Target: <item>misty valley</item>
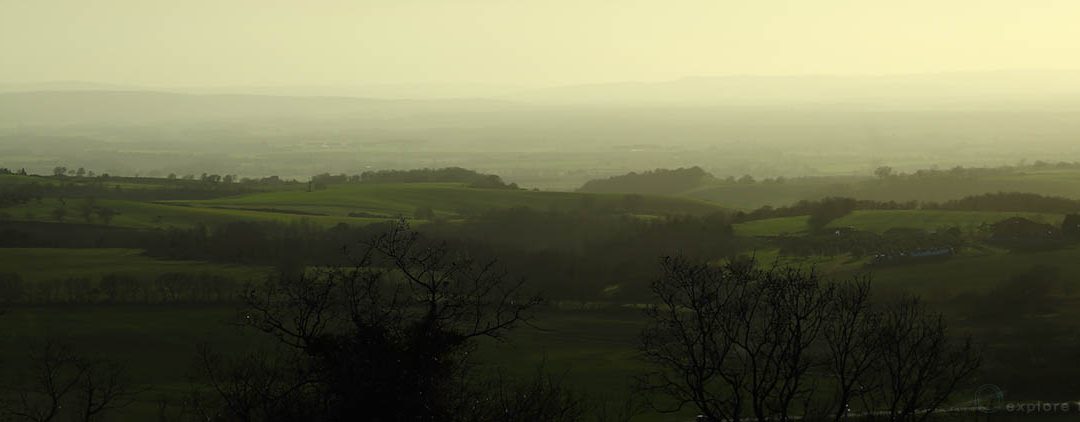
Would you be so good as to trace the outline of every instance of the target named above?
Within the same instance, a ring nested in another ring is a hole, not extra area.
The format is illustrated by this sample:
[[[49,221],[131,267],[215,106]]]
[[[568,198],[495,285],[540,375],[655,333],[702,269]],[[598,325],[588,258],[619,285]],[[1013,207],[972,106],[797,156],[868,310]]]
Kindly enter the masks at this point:
[[[619,0],[0,0],[0,422],[1071,422],[1080,418],[1080,45],[1080,2],[1073,0]]]

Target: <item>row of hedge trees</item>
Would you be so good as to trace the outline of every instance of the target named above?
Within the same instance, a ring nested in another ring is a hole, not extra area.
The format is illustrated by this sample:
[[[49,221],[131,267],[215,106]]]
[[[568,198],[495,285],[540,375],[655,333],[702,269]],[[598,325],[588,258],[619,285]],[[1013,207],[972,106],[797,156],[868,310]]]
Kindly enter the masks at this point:
[[[463,183],[475,188],[498,189],[519,189],[515,183],[505,183],[499,175],[486,174],[459,167],[447,167],[435,169],[429,168],[405,170],[389,170],[367,171],[357,175],[338,174],[334,175],[327,173],[320,174],[312,177],[311,182],[312,187],[316,189],[333,184],[358,183]]]

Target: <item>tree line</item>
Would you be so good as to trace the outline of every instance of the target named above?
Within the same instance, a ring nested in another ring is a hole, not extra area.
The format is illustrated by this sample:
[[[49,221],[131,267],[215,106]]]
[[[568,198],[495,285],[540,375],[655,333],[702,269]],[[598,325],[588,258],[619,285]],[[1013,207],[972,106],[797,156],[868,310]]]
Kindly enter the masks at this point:
[[[857,210],[941,210],[958,211],[1071,213],[1080,212],[1080,200],[1031,193],[1011,192],[998,192],[967,196],[958,199],[941,202],[925,201],[883,201],[837,197],[829,197],[818,200],[802,200],[790,205],[778,207],[764,206],[748,212],[736,212],[733,217],[735,222],[743,222],[775,218],[819,215],[823,217],[842,215]]]
[[[745,247],[735,236],[729,220],[723,214],[645,219],[608,213],[539,211],[528,208],[490,210],[476,218],[458,222],[431,222],[418,229],[427,235],[479,256],[499,259],[514,267],[561,300],[597,300],[618,292],[607,300],[641,298],[648,280],[655,272],[654,258],[664,254],[682,253],[695,257],[715,257],[732,256]],[[356,226],[341,224],[326,229],[309,223],[232,222],[214,227],[172,228],[147,232],[138,245],[149,255],[162,258],[294,268],[310,265],[343,265],[340,249],[355,244],[355,239],[367,238],[395,223],[384,223]]]
[[[699,167],[695,167],[672,169],[657,169],[640,173],[634,172],[602,179],[589,180],[578,189],[579,192],[602,193],[630,193],[645,194],[668,195],[691,189],[711,180],[715,180],[714,176]]]
[[[505,183],[499,175],[487,174],[459,167],[436,168],[438,169],[429,168],[405,170],[388,170],[366,171],[359,174],[349,175],[344,174],[332,175],[328,173],[320,174],[312,177],[311,182],[316,188],[334,184],[357,183],[463,183],[475,188],[500,189],[518,189],[516,183]]]

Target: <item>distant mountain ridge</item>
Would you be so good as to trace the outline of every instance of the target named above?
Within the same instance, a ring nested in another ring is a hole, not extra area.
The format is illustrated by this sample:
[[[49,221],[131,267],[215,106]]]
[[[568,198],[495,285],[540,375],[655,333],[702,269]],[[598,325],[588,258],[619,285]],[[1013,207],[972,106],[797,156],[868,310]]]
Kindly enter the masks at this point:
[[[1003,99],[1080,99],[1080,71],[997,71],[993,72],[964,72],[929,74],[849,76],[821,75],[688,77],[670,81],[607,83],[570,85],[527,91],[508,97],[520,101],[543,103],[595,104],[689,105],[765,105],[811,103],[856,103],[906,102],[946,104],[958,102],[996,101]]]
[[[824,75],[691,77],[668,81],[570,85],[516,91],[510,87],[479,85],[378,85],[347,87],[320,86],[306,87],[190,87],[156,88],[72,81],[25,84],[0,84],[0,125],[131,124],[145,125],[170,121],[206,121],[276,119],[390,119],[415,115],[454,114],[476,120],[480,113],[493,113],[478,119],[485,124],[508,116],[497,113],[525,111],[511,118],[526,122],[543,112],[561,113],[570,118],[596,115],[611,110],[666,108],[662,113],[681,116],[670,122],[684,125],[683,119],[700,119],[737,109],[769,108],[781,111],[795,110],[861,112],[871,110],[982,110],[1080,112],[1080,71],[1006,71],[870,76],[836,76]]]
[[[85,81],[49,81],[30,83],[0,83],[0,93],[51,91],[142,91],[181,94],[202,95],[248,95],[298,97],[339,97],[372,98],[395,100],[433,100],[495,98],[526,90],[524,86],[474,83],[456,83],[452,84],[432,83],[395,84],[323,85],[251,85],[229,86],[160,86],[129,84],[102,83]]]
[[[1073,99],[1080,98],[1080,70],[1003,70],[883,75],[754,75],[692,76],[669,80],[570,84],[531,88],[521,85],[474,83],[419,83],[338,85],[158,86],[132,85],[76,81],[56,81],[33,83],[0,83],[0,93],[51,91],[131,91],[202,95],[248,95],[294,97],[339,97],[400,100],[484,99],[544,104],[673,105],[688,105],[869,102],[898,101],[962,102],[999,100],[1004,98]]]
[[[251,119],[349,117],[388,118],[411,114],[444,111],[487,111],[504,109],[511,103],[501,100],[477,99],[403,100],[345,97],[298,97],[240,94],[199,95],[152,91],[96,90],[71,90],[51,91],[36,91],[0,93],[0,122],[12,122],[30,124],[114,123],[121,122],[144,124],[158,122]]]

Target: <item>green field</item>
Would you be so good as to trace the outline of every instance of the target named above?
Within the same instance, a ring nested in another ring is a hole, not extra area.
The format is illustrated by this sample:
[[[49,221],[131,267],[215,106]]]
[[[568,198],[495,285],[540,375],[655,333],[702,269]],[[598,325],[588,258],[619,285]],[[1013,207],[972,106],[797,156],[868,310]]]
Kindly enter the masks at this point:
[[[1012,217],[1021,217],[1054,225],[1060,225],[1064,215],[1044,213],[1004,212],[952,211],[928,210],[860,210],[831,222],[827,227],[851,227],[855,229],[880,233],[892,228],[912,228],[928,230],[951,227],[957,227],[966,232],[974,230],[983,224],[991,224]],[[806,234],[807,227],[807,216],[795,216],[751,221],[735,225],[736,233],[745,236],[773,236],[787,234]]]
[[[961,198],[967,196],[999,192],[1021,192],[1078,199],[1080,195],[1080,170],[1026,167],[1018,170],[974,177],[939,177],[932,180],[911,179],[884,181],[866,175],[795,178],[779,183],[759,183],[748,184],[713,182],[681,192],[670,192],[674,196],[691,198],[713,202],[732,209],[751,210],[767,205],[775,207],[784,206],[803,200],[815,200],[830,196],[849,197],[859,199],[885,201],[925,201],[938,202]]]
[[[871,269],[848,267],[844,270],[835,272],[838,277],[855,272],[867,272],[873,277],[875,284],[884,289],[914,293],[932,301],[948,300],[964,293],[984,292],[1004,282],[1011,276],[1037,266],[1045,266],[1058,269],[1061,281],[1075,292],[1080,292],[1080,249],[1069,248],[1050,251],[1013,253],[994,250],[974,251],[943,261]]]
[[[333,185],[325,189],[311,192],[293,189],[204,200],[145,201],[106,199],[96,199],[96,206],[110,208],[117,212],[110,225],[129,228],[146,229],[173,227],[191,227],[198,224],[215,225],[237,221],[287,222],[301,220],[324,226],[339,224],[367,224],[403,216],[412,217],[419,207],[431,207],[437,216],[451,218],[498,209],[526,207],[541,211],[566,211],[585,208],[601,210],[623,210],[643,216],[674,214],[705,214],[725,210],[715,204],[689,199],[647,196],[628,201],[624,195],[586,194],[559,192],[469,188],[459,184],[419,183],[415,184],[363,184]],[[16,221],[58,221],[53,212],[60,207],[66,210],[65,221],[95,224],[106,224],[95,216],[87,222],[80,211],[86,200],[81,198],[46,198],[0,210],[0,218]],[[17,180],[19,176],[6,176],[2,182]],[[349,213],[361,213],[364,217],[350,217]]]
[[[303,220],[323,227],[340,223],[365,224],[401,215],[412,216],[419,207],[431,207],[438,217],[455,220],[493,209],[528,207],[541,211],[591,210],[625,212],[646,218],[670,214],[707,214],[747,204],[652,196],[630,197],[620,194],[590,194],[471,188],[459,184],[428,183],[420,184],[347,184],[309,192],[294,185],[282,190],[200,200],[143,201],[99,198],[95,205],[118,211],[110,226],[145,230],[246,221],[288,222]],[[63,337],[89,354],[104,355],[127,364],[136,384],[150,388],[125,415],[129,420],[154,418],[158,396],[177,397],[189,388],[195,345],[207,341],[226,353],[266,344],[264,338],[229,324],[235,317],[235,306],[71,306],[12,306],[0,319],[6,331],[0,338],[0,361],[15,362],[25,359],[27,346],[50,336]],[[532,375],[538,365],[597,400],[622,400],[643,368],[635,347],[645,319],[637,309],[609,302],[598,310],[539,309],[534,324],[511,332],[508,342],[481,342],[476,359],[515,378]],[[913,292],[934,303],[946,303],[965,293],[988,291],[1017,273],[1038,265],[1056,266],[1067,285],[1080,293],[1080,249],[1070,248],[1043,252],[1013,253],[980,245],[964,248],[959,255],[943,261],[877,268],[866,267],[866,259],[847,256],[784,256],[767,236],[807,234],[806,216],[753,221],[736,225],[735,232],[760,250],[746,250],[766,266],[773,263],[812,267],[829,278],[844,279],[857,274],[870,274],[883,292]],[[139,249],[90,249],[0,248],[0,272],[14,272],[31,282],[119,273],[147,279],[169,272],[209,272],[241,281],[262,278],[265,268],[191,261],[169,261],[144,255]],[[873,211],[857,211],[832,222],[829,227],[848,227],[879,233],[899,227],[931,230],[956,226],[969,235],[983,225],[1016,216],[1056,225],[1061,223],[1061,214],[919,210]],[[55,222],[53,209],[67,208],[66,223],[104,225],[100,220],[87,221],[78,213],[85,199],[50,197],[1,210],[6,220]],[[750,192],[761,184],[735,187],[759,201],[780,197],[790,199],[806,193],[796,184],[761,192]],[[1040,184],[1071,183],[1073,174],[1037,174]],[[680,415],[648,415],[639,421],[692,421],[690,411]],[[170,185],[118,180],[127,189],[156,189]],[[0,183],[25,183],[35,178],[4,177]],[[373,217],[351,218],[348,213],[364,213]],[[0,364],[0,373],[16,369]]]
[[[230,323],[235,317],[235,310],[224,307],[102,306],[66,307],[15,307],[7,310],[0,319],[5,333],[0,338],[0,358],[5,362],[25,362],[31,349],[49,339],[59,339],[87,356],[107,357],[124,363],[134,391],[145,390],[137,398],[137,402],[109,420],[154,420],[157,416],[158,399],[166,397],[176,404],[191,387],[190,376],[194,374],[196,345],[209,342],[222,351],[240,350],[261,344],[261,339]],[[12,380],[20,368],[15,365],[0,365],[5,380]]]
[[[234,265],[216,264],[194,261],[161,260],[143,255],[141,250],[133,249],[71,249],[49,248],[0,248],[0,269],[5,272],[16,272],[26,281],[50,280],[76,276],[99,277],[104,274],[119,273],[145,278],[168,272],[207,272],[230,276],[240,280],[260,278],[264,271],[256,267]]]
[[[832,279],[845,280],[855,275],[870,276],[877,288],[890,292],[904,292],[918,295],[930,301],[947,301],[961,294],[983,292],[992,289],[1013,275],[1038,266],[1055,268],[1069,290],[1080,294],[1080,248],[1075,247],[1046,251],[1024,252],[1010,252],[994,248],[980,247],[961,250],[956,256],[945,260],[894,266],[876,267],[866,267],[867,258],[856,259],[849,255],[827,256],[789,256],[779,255],[776,249],[756,251],[754,255],[762,265],[792,266],[815,269],[818,273]]]
[[[361,212],[388,216],[412,215],[418,207],[431,207],[438,216],[451,217],[503,208],[528,207],[543,211],[553,210],[564,211],[590,207],[598,209],[619,209],[626,204],[625,195],[586,194],[565,192],[545,192],[521,190],[468,188],[461,184],[441,183],[400,183],[396,184],[358,184],[332,185],[326,189],[311,192],[301,191],[271,192],[199,201],[177,201],[176,203],[204,207],[221,207],[250,209],[286,210],[346,217],[350,212]],[[633,207],[632,212],[647,215],[680,213],[701,214],[723,210],[714,204],[693,200],[663,197],[643,197]]]
[[[341,223],[364,224],[384,220],[377,218],[357,218],[345,216],[302,215],[277,212],[220,208],[205,206],[195,206],[122,200],[96,200],[97,205],[114,209],[117,213],[109,225],[128,228],[145,229],[172,227],[184,228],[202,224],[210,226],[239,221],[287,222],[302,220],[325,226],[329,226]],[[33,221],[56,222],[53,211],[59,207],[65,207],[67,211],[64,221],[86,223],[79,210],[83,199],[66,199],[63,204],[56,198],[47,198],[39,202],[34,202],[4,209],[7,219],[17,221]],[[102,225],[106,224],[95,216],[88,223]]]
[[[229,324],[236,318],[233,307],[80,306],[76,307],[14,307],[0,317],[6,334],[0,338],[0,359],[9,362],[24,359],[27,346],[50,336],[62,337],[80,347],[85,353],[109,356],[127,364],[134,383],[149,388],[135,405],[123,411],[126,418],[153,418],[159,397],[177,398],[191,387],[190,377],[194,372],[195,345],[205,342],[224,352],[264,345],[262,336]],[[512,333],[506,342],[484,342],[477,352],[476,359],[513,377],[530,377],[539,365],[596,400],[611,400],[614,406],[633,384],[633,377],[643,369],[635,348],[645,319],[635,310],[572,311],[548,309],[539,311],[534,320],[535,327],[522,327]],[[1015,269],[1027,265],[1051,262],[1061,263],[1063,274],[1080,274],[1080,250],[1069,249],[1042,253],[1001,255],[997,254],[951,260],[946,262],[878,270],[873,273],[875,284],[886,289],[896,288],[921,293],[926,297],[947,299],[960,292],[986,290],[1002,281]],[[148,265],[168,264],[138,256],[134,251],[110,250],[97,259],[89,252],[79,252],[90,271],[105,270],[117,264],[117,258],[130,257],[126,265],[142,262]],[[24,268],[30,271],[43,266],[46,259],[64,251],[37,253],[5,254],[4,266],[19,259],[40,260],[39,264]],[[648,414],[635,421],[686,421],[689,413],[681,415]],[[847,274],[841,270],[830,275],[841,277]]]
[[[90,355],[103,355],[126,363],[134,384],[148,388],[134,406],[124,410],[124,419],[144,419],[156,417],[157,401],[162,396],[176,400],[191,388],[190,378],[195,372],[196,345],[205,343],[222,352],[233,352],[266,345],[265,338],[250,330],[232,324],[236,317],[235,309],[228,307],[173,307],[139,306],[81,307],[18,307],[10,309],[0,320],[5,328],[5,335],[0,337],[0,361],[9,362],[24,360],[29,346],[51,336],[63,338]],[[540,365],[592,399],[610,401],[616,406],[631,389],[634,377],[642,368],[635,347],[638,335],[643,325],[642,315],[637,311],[564,311],[542,310],[534,318],[534,327],[523,327],[514,331],[505,342],[486,342],[480,345],[476,358],[489,369],[502,371],[513,377],[531,377]],[[685,415],[650,415],[634,420],[664,422],[686,421]],[[0,366],[0,373],[16,369],[9,366]]]
[[[0,174],[0,186],[9,185],[34,184],[50,186],[69,185],[78,185],[83,186],[98,185],[107,189],[134,190],[191,189],[207,189],[207,184],[198,180],[170,179],[159,177],[112,177],[108,178],[67,176],[60,178],[52,176],[32,175]],[[290,183],[288,184],[260,185],[242,185],[243,188],[250,190],[265,190],[269,189],[280,190],[299,190],[304,189],[305,183]],[[241,185],[224,185],[212,186],[212,188],[232,188],[241,187]]]

